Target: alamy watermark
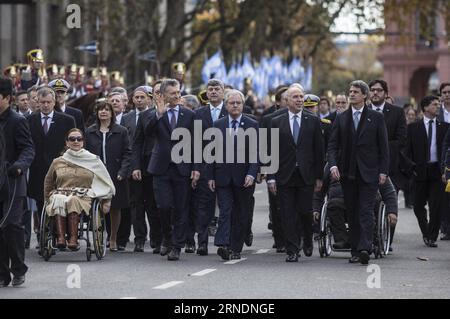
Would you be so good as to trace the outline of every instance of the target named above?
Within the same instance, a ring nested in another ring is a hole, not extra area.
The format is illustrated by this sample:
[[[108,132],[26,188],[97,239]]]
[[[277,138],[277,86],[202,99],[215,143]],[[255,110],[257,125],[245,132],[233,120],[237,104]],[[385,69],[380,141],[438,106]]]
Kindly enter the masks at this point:
[[[81,27],[81,9],[79,5],[77,4],[69,4],[66,8],[66,13],[68,13],[68,15],[66,19],[66,24],[67,28],[72,29],[80,29]]]
[[[66,280],[66,287],[70,289],[75,289],[73,288],[80,289],[81,287],[81,269],[79,265],[75,264],[70,264],[69,266],[68,264],[66,271],[69,275]]]
[[[381,269],[379,265],[375,264],[370,264],[367,268],[366,272],[371,273],[368,277],[366,281],[366,284],[368,288],[373,289],[373,288],[380,289],[381,287]]]
[[[262,174],[274,174],[278,171],[279,165],[279,128],[270,129],[262,128],[249,128],[245,129],[239,128],[235,130],[231,128],[226,129],[225,135],[219,128],[210,128],[202,132],[202,120],[194,120],[194,127],[193,136],[188,128],[177,128],[172,132],[171,139],[178,141],[172,149],[171,156],[172,161],[177,164],[182,163],[209,164],[216,163],[239,164],[251,164],[260,163]]]

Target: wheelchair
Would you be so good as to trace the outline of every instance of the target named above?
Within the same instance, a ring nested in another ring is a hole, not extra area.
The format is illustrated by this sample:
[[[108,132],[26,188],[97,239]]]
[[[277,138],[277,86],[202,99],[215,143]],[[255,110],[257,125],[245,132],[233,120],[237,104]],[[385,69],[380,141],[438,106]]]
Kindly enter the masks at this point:
[[[87,261],[91,261],[93,252],[98,260],[100,260],[106,255],[106,233],[105,235],[106,225],[104,214],[100,212],[100,201],[97,199],[93,199],[89,215],[88,215],[83,212],[80,216],[80,222],[78,228],[78,241],[86,241],[86,255]],[[46,205],[45,204],[41,214],[41,220],[39,234],[39,255],[44,258],[45,261],[49,261],[52,256],[55,255],[57,250],[56,245],[57,236],[56,235],[56,227],[54,217],[48,216],[45,209]]]
[[[388,215],[386,212],[386,207],[381,198],[377,196],[377,201],[375,206],[374,219],[375,224],[374,233],[373,252],[375,259],[382,258],[388,255],[389,251],[391,234],[390,235],[391,230]],[[333,248],[334,241],[329,217],[327,214],[327,200],[326,198],[321,211],[319,235],[317,237],[319,254],[321,258],[330,256],[333,251],[338,252],[350,252],[350,249],[337,249]],[[347,226],[348,231],[348,223]]]

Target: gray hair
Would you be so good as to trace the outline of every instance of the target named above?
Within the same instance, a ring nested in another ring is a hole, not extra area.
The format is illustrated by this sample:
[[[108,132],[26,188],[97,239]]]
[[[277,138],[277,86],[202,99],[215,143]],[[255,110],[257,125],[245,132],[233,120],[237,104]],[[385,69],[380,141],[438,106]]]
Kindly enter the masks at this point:
[[[162,81],[160,88],[160,92],[163,94],[164,94],[168,86],[176,87],[180,87],[180,85],[179,81],[175,79],[170,79],[170,78]]]
[[[350,87],[352,87],[352,86],[360,89],[363,95],[366,95],[368,99],[369,97],[369,89],[370,91],[368,84],[361,80],[356,80],[350,83]]]
[[[116,93],[123,94],[127,94],[127,90],[125,88],[121,87],[115,87],[111,89],[110,93]]]
[[[304,93],[305,91],[305,90],[303,86],[299,83],[294,83],[290,85],[289,88],[289,89],[292,88],[297,88],[303,91]]]
[[[245,98],[244,94],[240,91],[235,89],[229,89],[225,95],[224,101],[224,105],[226,105],[230,97],[234,95],[239,95],[240,99],[241,98],[243,105],[245,104]]]
[[[186,95],[181,98],[185,101],[186,104],[190,106],[191,109],[195,109],[199,107],[200,105],[198,98],[194,95]]]
[[[37,96],[40,97],[46,97],[47,95],[51,95],[53,99],[53,100],[57,100],[56,99],[55,91],[51,88],[47,86],[42,86],[44,87],[40,87],[37,91]]]
[[[210,79],[207,84],[207,87],[214,86],[218,86],[222,88],[223,91],[224,89],[224,84],[221,80],[213,78],[214,79]]]

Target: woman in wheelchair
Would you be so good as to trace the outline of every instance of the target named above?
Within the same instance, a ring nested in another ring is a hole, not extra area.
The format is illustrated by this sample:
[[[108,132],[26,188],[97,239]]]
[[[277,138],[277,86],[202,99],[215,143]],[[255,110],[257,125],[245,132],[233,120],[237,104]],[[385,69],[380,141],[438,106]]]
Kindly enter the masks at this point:
[[[55,159],[52,163],[45,178],[44,187],[44,196],[46,203],[45,209],[48,216],[55,218],[55,222],[57,234],[57,238],[56,247],[62,249],[66,247],[66,232],[69,236],[67,247],[71,250],[78,250],[78,225],[80,221],[80,215],[83,211],[88,216],[91,207],[92,199],[96,198],[101,200],[101,208],[104,214],[109,212],[111,200],[115,193],[115,187],[105,167],[100,159],[96,156],[84,149],[84,136],[81,130],[74,128],[69,131],[66,137],[66,150],[63,155]]]

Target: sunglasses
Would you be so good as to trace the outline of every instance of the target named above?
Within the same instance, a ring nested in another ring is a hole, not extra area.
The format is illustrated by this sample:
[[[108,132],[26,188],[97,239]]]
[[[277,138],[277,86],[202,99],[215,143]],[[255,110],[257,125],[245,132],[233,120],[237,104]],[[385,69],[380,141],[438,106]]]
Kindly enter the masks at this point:
[[[70,136],[69,138],[68,136],[68,141],[73,142],[77,141],[78,142],[82,142],[84,140],[83,137],[79,136]]]

